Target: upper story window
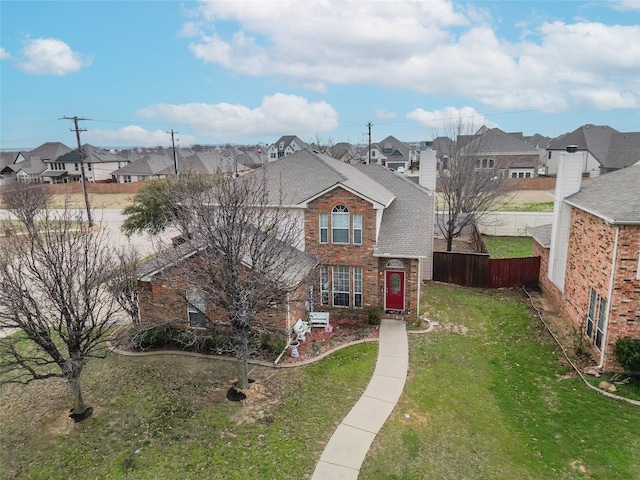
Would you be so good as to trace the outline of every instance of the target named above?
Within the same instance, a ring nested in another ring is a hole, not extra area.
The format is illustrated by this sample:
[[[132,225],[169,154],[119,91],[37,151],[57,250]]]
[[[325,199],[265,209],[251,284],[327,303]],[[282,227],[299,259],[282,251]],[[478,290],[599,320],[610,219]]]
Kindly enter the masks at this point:
[[[358,245],[362,245],[362,214],[353,214],[353,243]]]
[[[490,159],[485,158],[481,159],[478,159],[478,168],[494,168],[494,159]]]
[[[319,219],[320,243],[328,243],[328,214],[324,213],[319,215]]]
[[[339,205],[333,208],[331,217],[332,229],[332,243],[349,243],[350,217],[348,208],[343,205]]]

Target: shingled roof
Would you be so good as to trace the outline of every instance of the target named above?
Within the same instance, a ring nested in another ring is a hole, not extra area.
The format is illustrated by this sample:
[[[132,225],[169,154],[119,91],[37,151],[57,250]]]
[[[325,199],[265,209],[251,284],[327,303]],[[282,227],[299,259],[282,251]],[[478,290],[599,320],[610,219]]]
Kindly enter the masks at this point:
[[[569,204],[603,219],[611,224],[640,224],[640,162],[638,164],[593,178],[585,181],[578,192],[564,200]]]
[[[248,175],[259,175],[265,172],[267,183],[267,188],[270,195],[269,202],[274,205],[280,203],[280,191],[284,197],[282,201],[286,204],[292,206],[300,206],[333,188],[340,186],[355,193],[369,201],[385,206],[389,205],[395,197],[394,193],[381,186],[354,166],[344,163],[326,155],[313,152],[307,149],[303,149],[287,157],[271,163]]]

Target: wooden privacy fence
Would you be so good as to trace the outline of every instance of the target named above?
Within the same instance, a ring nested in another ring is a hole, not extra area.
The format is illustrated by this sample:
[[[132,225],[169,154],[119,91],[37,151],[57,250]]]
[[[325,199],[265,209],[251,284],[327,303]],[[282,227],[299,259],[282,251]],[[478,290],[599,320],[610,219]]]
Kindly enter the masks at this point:
[[[519,287],[523,285],[537,285],[540,267],[540,257],[535,257],[504,259],[491,259],[488,254],[445,252],[433,252],[433,280],[471,287],[489,288],[512,287]]]

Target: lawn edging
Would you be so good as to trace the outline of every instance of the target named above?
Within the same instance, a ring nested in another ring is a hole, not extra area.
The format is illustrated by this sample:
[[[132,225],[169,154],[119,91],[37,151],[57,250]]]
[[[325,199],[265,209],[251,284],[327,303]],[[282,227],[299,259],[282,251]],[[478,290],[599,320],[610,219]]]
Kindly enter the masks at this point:
[[[178,355],[232,362],[238,361],[235,357],[224,356],[220,355],[212,355],[201,353],[176,350],[159,350],[144,352],[133,352],[120,349],[111,342],[111,338],[117,334],[120,329],[125,327],[121,327],[110,336],[106,345],[108,349],[114,353],[125,356],[134,357],[141,357],[159,355]],[[368,339],[363,339],[349,342],[331,349],[324,352],[315,357],[293,363],[285,364],[278,364],[261,360],[248,359],[248,363],[255,365],[277,369],[299,367],[315,363],[321,360],[329,355],[345,348],[367,342],[378,342],[379,338],[372,338]]]

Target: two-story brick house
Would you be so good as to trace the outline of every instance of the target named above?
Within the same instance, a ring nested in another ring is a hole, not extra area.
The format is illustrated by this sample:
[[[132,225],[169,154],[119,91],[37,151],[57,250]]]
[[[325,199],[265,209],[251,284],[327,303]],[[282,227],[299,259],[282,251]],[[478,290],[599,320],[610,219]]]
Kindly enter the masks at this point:
[[[593,178],[582,183],[583,163],[581,152],[566,154],[559,159],[558,178],[556,189],[556,205],[553,224],[529,229],[534,239],[533,255],[541,257],[540,285],[560,308],[563,316],[581,338],[585,339],[595,359],[603,370],[619,370],[613,355],[616,341],[622,337],[640,338],[640,164]]]
[[[247,175],[264,175],[269,195],[269,204],[284,206],[295,220],[299,230],[299,248],[307,257],[315,259],[316,275],[305,288],[307,297],[305,308],[312,311],[330,311],[332,315],[366,316],[370,308],[376,307],[408,317],[417,315],[421,281],[431,279],[432,271],[433,225],[433,192],[379,165],[350,165],[322,154],[303,149],[283,159],[270,163]],[[146,303],[157,305],[162,300],[154,295],[153,276],[146,274]],[[435,153],[430,160],[435,179]],[[141,313],[149,310],[141,304]],[[423,170],[426,175],[429,170],[425,165]]]

